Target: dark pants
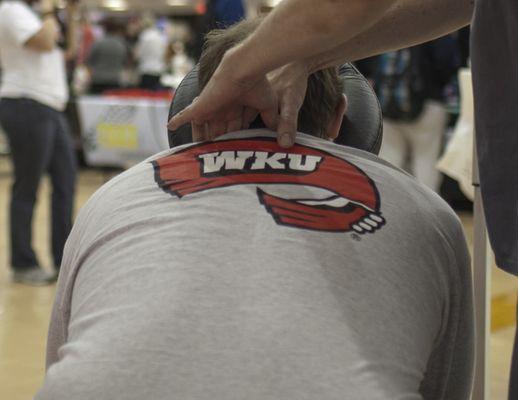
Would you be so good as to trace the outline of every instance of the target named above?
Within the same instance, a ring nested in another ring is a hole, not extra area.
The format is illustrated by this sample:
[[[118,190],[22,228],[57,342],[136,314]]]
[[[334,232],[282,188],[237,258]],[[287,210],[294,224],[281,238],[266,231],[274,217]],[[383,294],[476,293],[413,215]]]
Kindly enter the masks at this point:
[[[0,99],[0,122],[9,140],[14,170],[14,181],[10,206],[10,229],[11,265],[14,270],[22,270],[39,264],[32,246],[32,219],[39,183],[45,171],[50,174],[52,186],[52,221],[51,230],[53,259],[57,269],[61,263],[64,245],[71,229],[76,172],[77,168],[74,149],[67,122],[62,113],[30,99]]]

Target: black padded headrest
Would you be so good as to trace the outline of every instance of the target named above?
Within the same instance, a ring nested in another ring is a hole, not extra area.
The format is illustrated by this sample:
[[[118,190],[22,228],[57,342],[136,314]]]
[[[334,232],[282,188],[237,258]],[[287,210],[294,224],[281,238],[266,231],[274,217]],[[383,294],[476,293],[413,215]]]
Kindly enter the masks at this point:
[[[348,107],[341,128],[340,133],[335,142],[336,143],[378,154],[381,146],[382,138],[382,115],[378,100],[371,86],[362,74],[352,64],[345,64],[340,67],[339,72],[344,84],[344,92],[348,100]],[[190,104],[199,95],[198,80],[198,65],[185,77],[177,89],[170,109],[169,118],[171,118]],[[186,124],[175,130],[168,132],[170,148],[192,142],[192,133],[190,124]]]

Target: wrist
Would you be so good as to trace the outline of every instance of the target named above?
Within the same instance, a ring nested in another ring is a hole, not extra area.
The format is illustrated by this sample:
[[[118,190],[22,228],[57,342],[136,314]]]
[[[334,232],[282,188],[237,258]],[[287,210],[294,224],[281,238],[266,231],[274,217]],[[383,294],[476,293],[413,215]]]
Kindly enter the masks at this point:
[[[319,57],[313,57],[303,60],[303,62],[307,70],[308,76],[323,69],[327,68],[331,65],[327,65],[327,61],[328,60],[321,56]]]
[[[311,63],[307,60],[301,60],[286,65],[286,67],[292,70],[294,74],[295,74],[301,78],[307,79],[311,74],[317,71],[317,70],[313,68],[313,64]]]
[[[54,12],[55,8],[55,1],[51,0],[44,0],[40,2],[40,8],[39,6],[40,13],[41,15],[49,13]]]
[[[246,60],[253,57],[248,57],[244,55],[243,49],[241,44],[240,44],[230,49],[226,52],[214,74],[217,77],[227,79],[236,84],[245,88],[253,87],[265,74],[258,73],[253,67],[252,63],[247,63]]]
[[[55,9],[52,7],[42,7],[40,11],[40,15],[42,19],[43,18],[56,15],[55,14]]]
[[[257,47],[247,40],[246,40],[227,51],[223,59],[225,68],[233,71],[233,75],[236,80],[246,82],[256,82],[278,67],[271,63],[269,51],[261,47]]]

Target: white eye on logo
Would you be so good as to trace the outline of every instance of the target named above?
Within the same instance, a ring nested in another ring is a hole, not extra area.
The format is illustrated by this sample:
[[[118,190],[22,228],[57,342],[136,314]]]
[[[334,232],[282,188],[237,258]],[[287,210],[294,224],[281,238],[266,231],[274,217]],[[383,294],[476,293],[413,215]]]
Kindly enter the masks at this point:
[[[375,231],[383,226],[385,222],[385,219],[379,215],[373,212],[364,217],[354,224],[352,225],[352,229],[361,234]],[[351,205],[361,206],[361,207],[365,208],[365,206],[351,201],[343,197],[333,196],[328,198],[319,200],[304,200],[296,201],[299,203],[312,206],[325,206],[339,209]]]

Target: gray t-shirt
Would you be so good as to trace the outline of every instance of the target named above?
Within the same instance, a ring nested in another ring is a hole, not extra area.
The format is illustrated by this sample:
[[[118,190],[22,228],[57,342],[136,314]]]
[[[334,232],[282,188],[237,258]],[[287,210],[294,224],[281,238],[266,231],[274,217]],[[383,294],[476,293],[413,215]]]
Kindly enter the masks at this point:
[[[87,63],[91,70],[92,75],[91,79],[93,84],[120,84],[123,70],[128,58],[128,51],[123,39],[115,35],[108,35],[94,43],[89,54]]]
[[[491,245],[495,253],[497,265],[509,272],[518,275],[518,121],[517,116],[518,110],[518,0],[477,0],[472,29],[472,45],[471,51],[473,76],[477,143],[480,171],[481,188]]]
[[[436,195],[408,175],[369,154],[299,133],[296,145],[288,151],[277,146],[273,132],[259,130],[226,135],[217,141],[188,145],[163,152],[121,174],[97,191],[80,213],[66,247],[49,334],[46,380],[36,400],[116,399],[249,400],[469,399],[473,358],[473,318],[470,263],[461,225],[452,210]]]

